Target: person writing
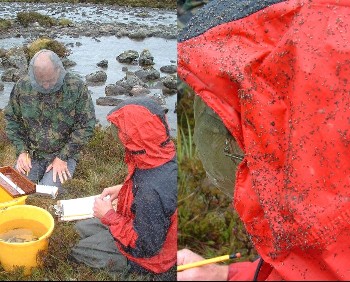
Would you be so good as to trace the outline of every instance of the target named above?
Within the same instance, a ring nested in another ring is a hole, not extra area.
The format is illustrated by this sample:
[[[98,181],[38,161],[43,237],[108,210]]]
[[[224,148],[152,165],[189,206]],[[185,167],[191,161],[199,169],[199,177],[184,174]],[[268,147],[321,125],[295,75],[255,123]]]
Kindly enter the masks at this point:
[[[81,239],[72,250],[71,256],[75,261],[84,263],[94,268],[105,268],[110,271],[122,271],[142,275],[146,278],[160,280],[176,280],[176,272],[174,268],[176,263],[177,241],[177,167],[175,146],[169,135],[169,129],[164,109],[150,98],[133,98],[125,100],[109,113],[107,118],[115,132],[116,144],[121,144],[125,150],[125,160],[128,169],[128,173],[123,184],[105,188],[99,197],[95,198],[94,209],[94,218],[80,221],[76,225],[77,232],[81,235]]]
[[[15,167],[21,173],[27,175],[31,181],[45,185],[51,185],[59,187],[59,192],[63,192],[62,183],[72,177],[82,148],[91,138],[96,122],[94,106],[86,85],[79,77],[65,70],[61,61],[57,54],[50,50],[43,49],[36,53],[31,60],[28,69],[28,75],[18,80],[12,90],[8,104],[5,108],[6,134],[15,147],[17,159]]]
[[[349,101],[350,51],[348,41],[350,37],[350,4],[345,1],[322,0],[302,1],[218,1],[214,0],[196,12],[178,39],[178,74],[194,91],[200,100],[217,115],[242,152],[242,160],[235,171],[230,172],[236,175],[233,191],[233,204],[245,226],[260,258],[252,262],[239,262],[228,265],[211,264],[178,272],[178,280],[290,280],[294,281],[311,280],[349,280],[350,230],[349,226],[350,190],[350,177],[349,126],[350,114]],[[186,248],[178,251],[178,266],[204,259]]]

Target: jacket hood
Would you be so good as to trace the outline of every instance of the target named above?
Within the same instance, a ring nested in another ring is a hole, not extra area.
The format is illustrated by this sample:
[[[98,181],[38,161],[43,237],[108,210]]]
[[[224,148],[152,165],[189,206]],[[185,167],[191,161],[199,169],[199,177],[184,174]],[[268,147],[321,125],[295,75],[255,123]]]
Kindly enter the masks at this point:
[[[157,167],[171,160],[175,155],[175,146],[169,135],[169,129],[166,117],[166,110],[151,99],[141,98],[134,98],[121,103],[108,114],[107,118],[118,130],[118,136],[125,148],[127,164],[135,166],[135,168],[146,169]]]
[[[350,248],[349,241],[350,203],[350,134],[349,127],[350,115],[349,100],[350,86],[349,47],[350,29],[346,27],[350,24],[350,5],[348,1],[285,1],[271,5],[271,1],[237,1],[243,6],[239,8],[230,1],[213,1],[207,8],[209,13],[201,12],[178,42],[178,72],[180,77],[218,114],[229,131],[235,138],[246,155],[238,170],[235,185],[234,204],[250,235],[259,254],[279,272],[283,279],[297,280],[320,279],[345,279],[349,271],[344,259]],[[211,20],[210,9],[221,22],[207,24],[208,29],[190,30],[197,26],[206,26],[205,22]],[[250,9],[255,2],[262,3],[266,6]],[[340,257],[333,252],[345,254]],[[246,13],[237,16],[242,10]]]

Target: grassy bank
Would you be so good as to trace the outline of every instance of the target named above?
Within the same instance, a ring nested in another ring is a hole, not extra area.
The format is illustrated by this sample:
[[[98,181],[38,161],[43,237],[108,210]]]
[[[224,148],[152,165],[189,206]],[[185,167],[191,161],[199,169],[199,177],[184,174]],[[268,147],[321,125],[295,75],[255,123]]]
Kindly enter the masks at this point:
[[[99,4],[114,5],[124,6],[137,7],[144,7],[164,9],[176,9],[177,4],[175,0],[161,0],[163,1],[155,0],[54,0],[56,1],[48,0],[20,0],[14,1],[0,0],[0,2],[17,2],[40,3],[74,3],[72,4],[85,3]]]
[[[97,127],[92,139],[83,151],[81,160],[77,166],[74,178],[66,182],[63,186],[69,191],[64,197],[65,199],[99,194],[103,188],[117,184],[122,183],[126,175],[126,167],[124,163],[124,156],[123,149],[114,142],[109,129],[105,128]],[[43,256],[44,264],[42,268],[37,268],[30,277],[23,277],[21,269],[8,273],[3,270],[0,265],[0,281],[7,281],[23,280],[32,281],[45,281],[49,280],[68,281],[88,281],[131,280],[142,280],[145,278],[136,276],[125,277],[121,274],[111,275],[105,271],[95,270],[84,265],[77,264],[69,260],[69,254],[71,249],[79,238],[74,229],[74,222],[57,222],[57,218],[53,215],[55,220],[55,225],[53,233],[49,241],[48,253]],[[4,120],[2,112],[0,110],[0,166],[10,166],[14,165],[15,161],[14,149],[6,137],[4,130]],[[27,199],[26,204],[35,205],[43,208],[53,213],[53,206],[59,198],[55,199],[38,196],[32,196]]]

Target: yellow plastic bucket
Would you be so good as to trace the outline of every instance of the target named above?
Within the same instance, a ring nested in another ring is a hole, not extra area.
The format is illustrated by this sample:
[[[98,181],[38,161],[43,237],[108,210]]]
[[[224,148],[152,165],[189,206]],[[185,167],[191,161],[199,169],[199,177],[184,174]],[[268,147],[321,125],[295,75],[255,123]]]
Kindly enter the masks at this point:
[[[24,205],[27,198],[27,196],[23,196],[14,198],[9,195],[4,189],[0,187],[0,210],[6,208],[10,206],[19,205]]]
[[[11,232],[14,230],[31,230],[35,236],[37,240],[26,242],[12,242],[0,240],[0,261],[5,271],[11,271],[18,267],[24,267],[24,275],[30,275],[33,267],[37,267],[43,264],[38,254],[47,251],[49,239],[54,229],[54,220],[51,214],[44,209],[36,206],[28,205],[14,205],[0,211],[0,235]]]

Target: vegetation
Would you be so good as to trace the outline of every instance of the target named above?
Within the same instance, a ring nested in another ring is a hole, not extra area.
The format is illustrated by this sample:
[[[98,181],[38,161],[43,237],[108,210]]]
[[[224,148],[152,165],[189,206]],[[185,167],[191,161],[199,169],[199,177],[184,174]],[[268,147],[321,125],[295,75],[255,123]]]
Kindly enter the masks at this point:
[[[0,280],[14,281],[16,280],[39,281],[55,280],[68,281],[73,280],[88,281],[131,280],[145,280],[145,277],[135,276],[137,275],[126,276],[122,273],[116,274],[112,274],[102,270],[96,270],[84,265],[71,261],[69,257],[70,251],[79,238],[74,228],[74,222],[58,222],[53,210],[53,206],[59,198],[53,199],[40,196],[31,196],[26,199],[26,204],[39,206],[51,212],[55,220],[55,227],[52,235],[49,240],[49,245],[48,252],[42,255],[43,267],[35,269],[31,275],[27,277],[23,276],[22,269],[19,268],[12,272],[5,272],[0,265]],[[93,138],[83,150],[81,160],[78,164],[73,178],[65,183],[64,186],[68,191],[64,198],[73,198],[94,195],[100,193],[103,188],[117,184],[122,183],[126,175],[127,171],[124,161],[124,152],[118,143],[113,142],[112,133],[109,127],[105,128],[98,126],[95,130]],[[15,152],[11,144],[4,133],[4,126],[5,126],[3,113],[0,110],[0,166],[13,166],[15,162]]]
[[[50,27],[56,25],[57,25],[57,21],[49,16],[40,14],[41,13],[31,11],[29,12],[21,12],[17,13],[17,18],[16,18],[19,23],[25,27],[26,27],[30,24],[37,22],[42,26],[46,27]]]
[[[70,26],[74,23],[70,20],[65,18],[62,18],[58,20],[58,23],[59,25],[65,27]]]
[[[69,55],[69,50],[61,43],[56,40],[45,37],[42,37],[37,39],[31,43],[26,47],[26,52],[28,57],[28,61],[39,51],[43,49],[47,49],[52,51],[56,53],[61,58],[65,57]]]
[[[51,280],[68,281],[72,280],[83,281],[93,281],[128,280],[133,281],[137,280],[144,281],[145,277],[133,275],[126,276],[122,273],[118,274],[112,274],[102,270],[96,270],[85,265],[79,264],[71,260],[69,256],[71,249],[79,239],[74,227],[75,222],[58,222],[53,210],[53,206],[58,199],[36,196],[31,196],[26,200],[26,204],[39,206],[51,212],[55,219],[55,226],[53,234],[50,238],[48,252],[40,256],[44,263],[42,267],[35,269],[30,276],[25,277],[20,267],[12,272],[5,272],[0,265],[0,281],[16,281],[20,280],[31,281],[44,281]],[[93,138],[82,152],[82,156],[77,166],[73,179],[66,182],[64,186],[68,192],[63,198],[73,198],[94,195],[100,193],[103,188],[123,182],[126,175],[123,150],[119,145],[114,142],[109,128],[103,128],[99,126],[95,129]],[[22,1],[15,2],[58,2],[110,4],[137,7],[169,8],[174,9],[177,4],[172,0],[157,1],[153,0],[105,1],[36,1]],[[4,129],[5,125],[3,113],[0,108],[0,166],[13,166],[15,162],[15,150],[7,138]],[[70,26],[69,20],[61,19],[57,21],[52,18],[33,12],[23,12],[17,14],[16,20],[24,26],[37,22],[42,26],[50,27],[54,25]],[[29,59],[39,50],[44,48],[52,50],[62,57],[66,56],[68,52],[64,46],[55,40],[44,38],[40,38],[28,46],[27,50]],[[0,32],[11,26],[11,20],[0,20]],[[1,0],[3,2],[14,2]]]
[[[195,145],[192,138],[194,124],[193,115],[193,93],[186,87],[181,89],[181,98],[178,102],[178,164],[179,168],[178,181],[178,208],[179,212],[178,239],[178,249],[188,248],[202,255],[203,257],[208,258],[239,252],[242,254],[242,261],[252,260],[256,258],[256,253],[241,221],[232,206],[231,200],[207,180],[206,174],[200,161],[196,153]]]
[[[8,20],[0,18],[0,32],[6,31],[7,29],[11,27],[12,24],[10,20]]]
[[[99,4],[116,5],[122,6],[139,7],[145,7],[165,9],[176,9],[177,3],[175,0],[161,0],[163,1],[155,0],[38,0],[18,0],[15,2],[32,2],[39,3],[37,2],[44,3],[61,3],[63,2],[76,4],[81,3],[90,3]],[[15,1],[7,0],[0,0],[2,2],[13,2]]]

